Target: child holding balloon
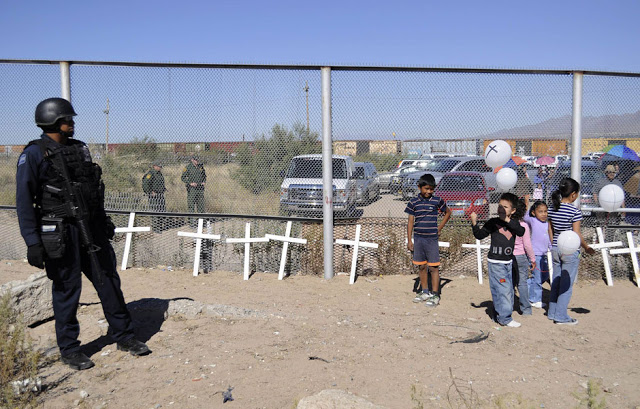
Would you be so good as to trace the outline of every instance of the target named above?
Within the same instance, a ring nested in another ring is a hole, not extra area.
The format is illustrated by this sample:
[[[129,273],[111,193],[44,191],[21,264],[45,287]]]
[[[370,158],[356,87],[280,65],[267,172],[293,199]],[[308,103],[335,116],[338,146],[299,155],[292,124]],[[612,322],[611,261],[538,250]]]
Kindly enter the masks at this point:
[[[473,232],[476,239],[481,240],[491,235],[491,243],[488,256],[487,255],[490,286],[494,308],[496,315],[496,320],[500,325],[517,328],[522,324],[512,319],[514,296],[514,291],[512,277],[512,258],[516,236],[524,236],[525,228],[516,220],[511,218],[516,210],[518,199],[513,193],[503,193],[498,204],[498,217],[491,218],[480,228],[477,224],[477,216],[475,212],[470,214]]]
[[[582,246],[588,254],[596,253],[586,242],[579,231],[582,218],[582,212],[572,204],[579,197],[580,184],[572,178],[562,178],[557,189],[551,194],[553,207],[548,210],[549,228],[549,234],[553,239],[552,244],[553,272],[548,313],[548,318],[557,324],[574,325],[578,323],[577,319],[569,317],[567,310],[572,293],[572,287],[577,277],[579,262],[579,247]],[[558,238],[564,231],[573,231],[577,236],[575,246],[567,245],[558,242]]]

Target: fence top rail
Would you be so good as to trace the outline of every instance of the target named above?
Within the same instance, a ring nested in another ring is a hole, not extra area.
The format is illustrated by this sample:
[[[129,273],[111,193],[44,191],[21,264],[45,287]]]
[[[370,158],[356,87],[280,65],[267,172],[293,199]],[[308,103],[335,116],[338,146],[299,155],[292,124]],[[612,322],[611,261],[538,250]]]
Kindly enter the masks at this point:
[[[189,68],[254,69],[291,70],[319,70],[324,67],[328,67],[336,71],[364,71],[429,72],[472,73],[517,74],[571,75],[575,73],[581,73],[585,75],[610,76],[640,77],[640,72],[603,71],[599,70],[571,69],[533,69],[462,67],[440,67],[406,66],[352,65],[310,64],[251,64],[229,63],[188,63],[154,62],[112,61],[63,60],[1,59],[0,64],[28,64],[55,65],[64,62],[75,65],[116,66],[147,67],[178,68]]]

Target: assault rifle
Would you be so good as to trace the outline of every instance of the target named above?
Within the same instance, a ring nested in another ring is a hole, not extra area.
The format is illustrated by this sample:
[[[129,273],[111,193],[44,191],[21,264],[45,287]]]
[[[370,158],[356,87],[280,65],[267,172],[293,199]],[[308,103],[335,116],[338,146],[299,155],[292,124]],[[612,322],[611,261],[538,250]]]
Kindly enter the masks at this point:
[[[61,152],[46,155],[52,161],[54,168],[61,173],[65,188],[61,189],[47,184],[44,188],[49,192],[58,196],[64,197],[65,202],[60,216],[67,217],[74,219],[80,234],[81,244],[86,251],[90,261],[94,277],[101,286],[103,284],[101,268],[97,256],[97,252],[102,248],[95,244],[88,224],[90,213],[79,183],[71,181],[66,163]]]

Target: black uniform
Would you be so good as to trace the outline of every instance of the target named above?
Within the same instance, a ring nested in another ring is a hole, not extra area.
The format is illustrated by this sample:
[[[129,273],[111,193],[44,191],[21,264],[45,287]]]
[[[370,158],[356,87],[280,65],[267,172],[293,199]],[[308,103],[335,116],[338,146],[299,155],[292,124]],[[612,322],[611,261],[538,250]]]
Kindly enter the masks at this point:
[[[16,179],[17,184],[16,203],[21,233],[28,247],[41,245],[45,247],[44,263],[47,276],[52,280],[53,304],[57,342],[62,356],[72,356],[80,351],[79,324],[76,316],[81,290],[81,270],[96,288],[113,337],[119,344],[134,339],[133,325],[120,286],[120,279],[116,270],[116,257],[109,240],[113,237],[114,227],[104,210],[104,186],[101,180],[101,168],[92,162],[88,147],[82,142],[71,139],[64,145],[58,143],[43,133],[40,141],[32,141],[18,159]],[[62,155],[67,166],[68,175],[72,182],[78,183],[88,208],[88,223],[94,242],[101,249],[96,253],[101,272],[101,284],[97,278],[97,273],[92,266],[85,247],[81,245],[79,225],[73,218],[64,215],[64,206],[69,204],[57,189],[66,189],[60,170],[52,164],[54,155]]]

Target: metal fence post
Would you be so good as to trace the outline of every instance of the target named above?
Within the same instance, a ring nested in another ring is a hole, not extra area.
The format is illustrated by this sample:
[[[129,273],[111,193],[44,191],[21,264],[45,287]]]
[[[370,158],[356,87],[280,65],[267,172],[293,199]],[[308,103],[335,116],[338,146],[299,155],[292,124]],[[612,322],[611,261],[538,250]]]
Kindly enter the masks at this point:
[[[331,91],[331,67],[321,67],[322,94],[322,155],[323,177],[323,230],[324,264],[324,279],[332,279],[334,275],[333,268],[333,185],[332,181],[333,177],[332,172],[332,134]]]
[[[574,72],[573,74],[572,123],[571,156],[571,177],[579,183],[581,182],[581,168],[582,146],[582,98],[583,72]],[[580,203],[580,198],[579,196],[575,203],[579,209]]]
[[[61,85],[61,97],[71,102],[70,78],[70,66],[69,62],[65,62],[61,61],[60,63]]]

